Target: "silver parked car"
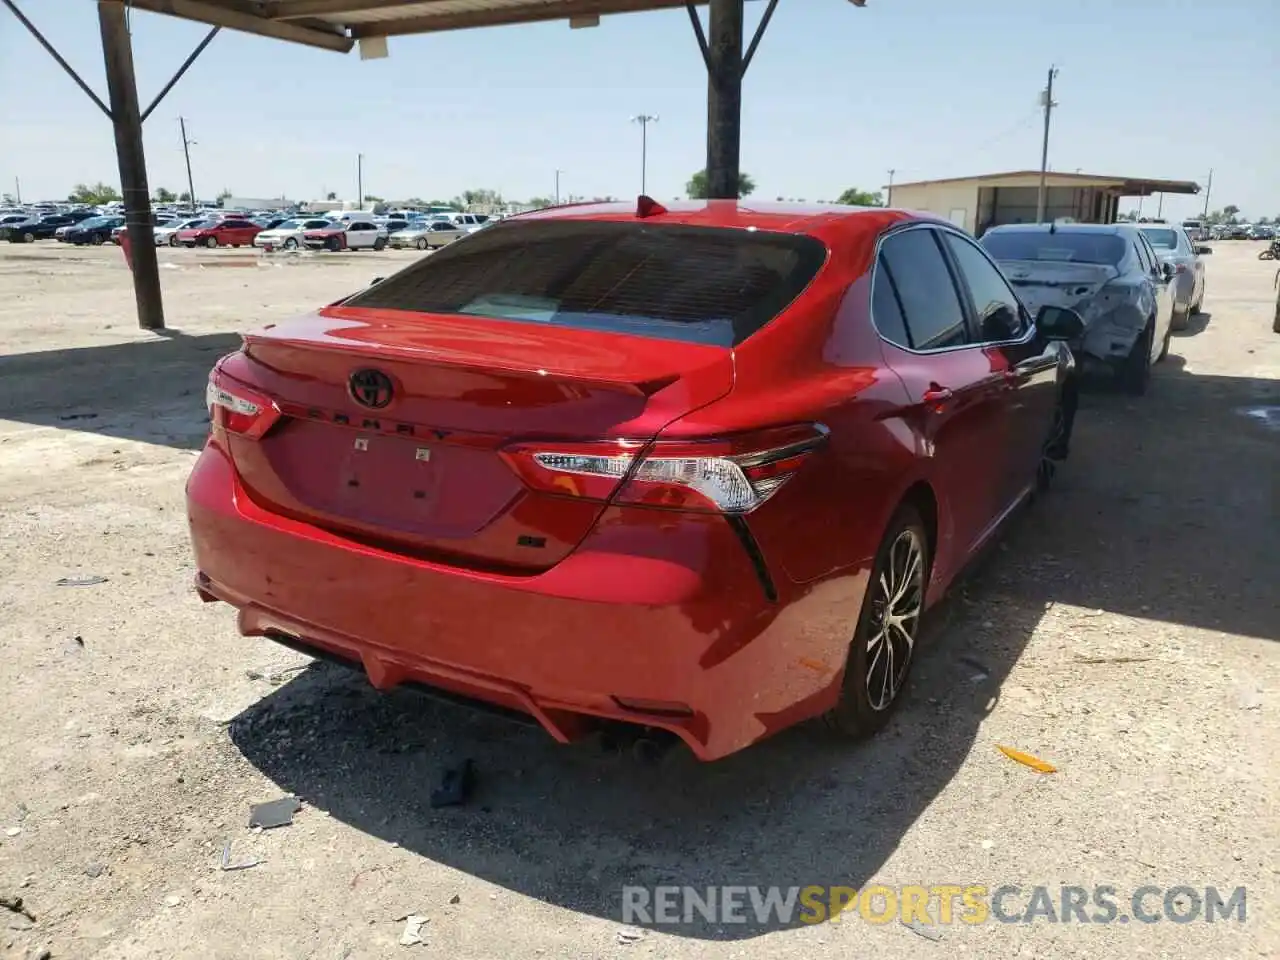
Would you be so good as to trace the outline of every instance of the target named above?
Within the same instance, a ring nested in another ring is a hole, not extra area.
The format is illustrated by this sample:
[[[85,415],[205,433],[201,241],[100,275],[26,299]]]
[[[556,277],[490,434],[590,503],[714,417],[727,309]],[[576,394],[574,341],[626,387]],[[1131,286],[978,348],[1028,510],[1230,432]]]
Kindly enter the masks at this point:
[[[1161,261],[1173,264],[1175,272],[1172,282],[1173,312],[1172,329],[1179,330],[1186,328],[1192,315],[1200,312],[1205,292],[1205,267],[1202,257],[1212,253],[1211,248],[1193,243],[1183,229],[1169,225],[1153,225],[1139,226]]]
[[[1176,272],[1172,264],[1162,263],[1139,228],[1123,224],[1100,225],[1074,224],[1024,224],[997,226],[985,232],[979,243],[1000,266],[1033,316],[1045,305],[1071,308],[1083,317],[1085,328],[1082,339],[1069,345],[1083,366],[1105,366],[1114,372],[1125,389],[1134,394],[1146,393],[1152,363],[1164,359],[1169,347],[1173,308],[1171,285]]]
[[[392,234],[389,240],[390,246],[398,249],[411,247],[421,250],[441,247],[448,243],[467,235],[469,231],[449,220],[442,219],[423,222]]]

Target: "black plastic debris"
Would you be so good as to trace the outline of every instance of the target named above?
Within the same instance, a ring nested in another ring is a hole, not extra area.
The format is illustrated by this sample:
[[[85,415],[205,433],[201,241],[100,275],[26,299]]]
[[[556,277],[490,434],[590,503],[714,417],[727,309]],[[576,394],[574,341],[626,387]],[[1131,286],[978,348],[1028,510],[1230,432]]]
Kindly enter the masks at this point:
[[[22,897],[0,896],[0,907],[21,915],[33,923],[37,920],[36,916],[27,908],[24,905],[24,901]]]
[[[293,817],[301,808],[301,802],[295,797],[285,797],[280,799],[253,805],[250,812],[249,826],[270,829],[292,824]]]
[[[471,759],[465,759],[458,766],[447,768],[442,775],[440,787],[432,791],[430,798],[430,804],[432,808],[463,805],[468,801],[475,785],[474,765]]]

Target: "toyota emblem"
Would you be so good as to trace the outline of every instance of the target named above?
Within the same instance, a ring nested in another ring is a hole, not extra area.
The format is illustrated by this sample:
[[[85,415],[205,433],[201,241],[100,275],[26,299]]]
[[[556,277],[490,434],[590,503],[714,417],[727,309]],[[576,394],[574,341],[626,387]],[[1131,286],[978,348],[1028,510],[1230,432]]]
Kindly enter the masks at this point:
[[[384,408],[391,402],[393,395],[393,385],[389,376],[379,370],[371,369],[362,369],[352,373],[349,378],[349,391],[353,399],[362,406],[374,409]]]

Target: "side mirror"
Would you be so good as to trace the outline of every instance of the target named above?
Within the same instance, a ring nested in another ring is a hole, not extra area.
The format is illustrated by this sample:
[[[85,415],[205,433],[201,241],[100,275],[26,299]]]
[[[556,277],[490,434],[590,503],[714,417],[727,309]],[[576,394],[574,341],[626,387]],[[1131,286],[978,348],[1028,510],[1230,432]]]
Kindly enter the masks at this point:
[[[1176,269],[1175,265],[1166,261],[1161,264],[1163,278],[1166,280],[1171,280],[1176,273]]]
[[[1209,255],[1213,253],[1212,248],[1202,245],[1197,245],[1194,249],[1195,254],[1199,256]]]
[[[371,281],[370,286],[375,285],[383,281],[386,277],[376,277]]]
[[[1037,328],[1044,337],[1050,340],[1069,341],[1077,340],[1084,335],[1085,324],[1081,316],[1074,310],[1064,307],[1045,305],[1040,308],[1036,320]]]

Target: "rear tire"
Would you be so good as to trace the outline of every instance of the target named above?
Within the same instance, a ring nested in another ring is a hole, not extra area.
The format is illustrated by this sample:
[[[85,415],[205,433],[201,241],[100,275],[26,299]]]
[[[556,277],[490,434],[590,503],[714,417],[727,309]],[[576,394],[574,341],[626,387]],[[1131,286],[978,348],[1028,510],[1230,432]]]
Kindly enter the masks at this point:
[[[297,248],[298,244],[297,239],[290,237],[284,241],[283,246],[284,250],[293,250]]]
[[[21,234],[21,242],[26,243],[31,243],[35,242],[35,237],[33,233],[29,232],[25,232]]]
[[[1184,331],[1190,326],[1190,320],[1191,316],[1197,309],[1193,306],[1189,305],[1183,310],[1179,311],[1175,309],[1172,318],[1170,326],[1170,330]]]
[[[172,247],[176,247],[182,244],[176,235],[171,235],[168,240],[168,245]]]
[[[1154,332],[1154,321],[1151,320],[1142,334],[1133,345],[1130,352],[1119,369],[1118,378],[1123,389],[1131,395],[1140,396],[1146,394],[1149,383],[1151,368],[1150,354]]]
[[[375,240],[373,247],[375,252],[380,252],[387,246],[387,238],[380,237]]]
[[[927,533],[918,511],[906,504],[894,515],[878,550],[845,665],[839,702],[823,718],[828,727],[844,737],[859,738],[875,733],[887,723],[909,676],[931,567]]]
[[[216,238],[212,236],[205,238],[204,245],[209,249],[213,249],[218,246],[218,242]]]
[[[423,251],[427,250],[429,245],[427,240],[424,238],[420,238],[416,241],[415,245],[418,250]]]

